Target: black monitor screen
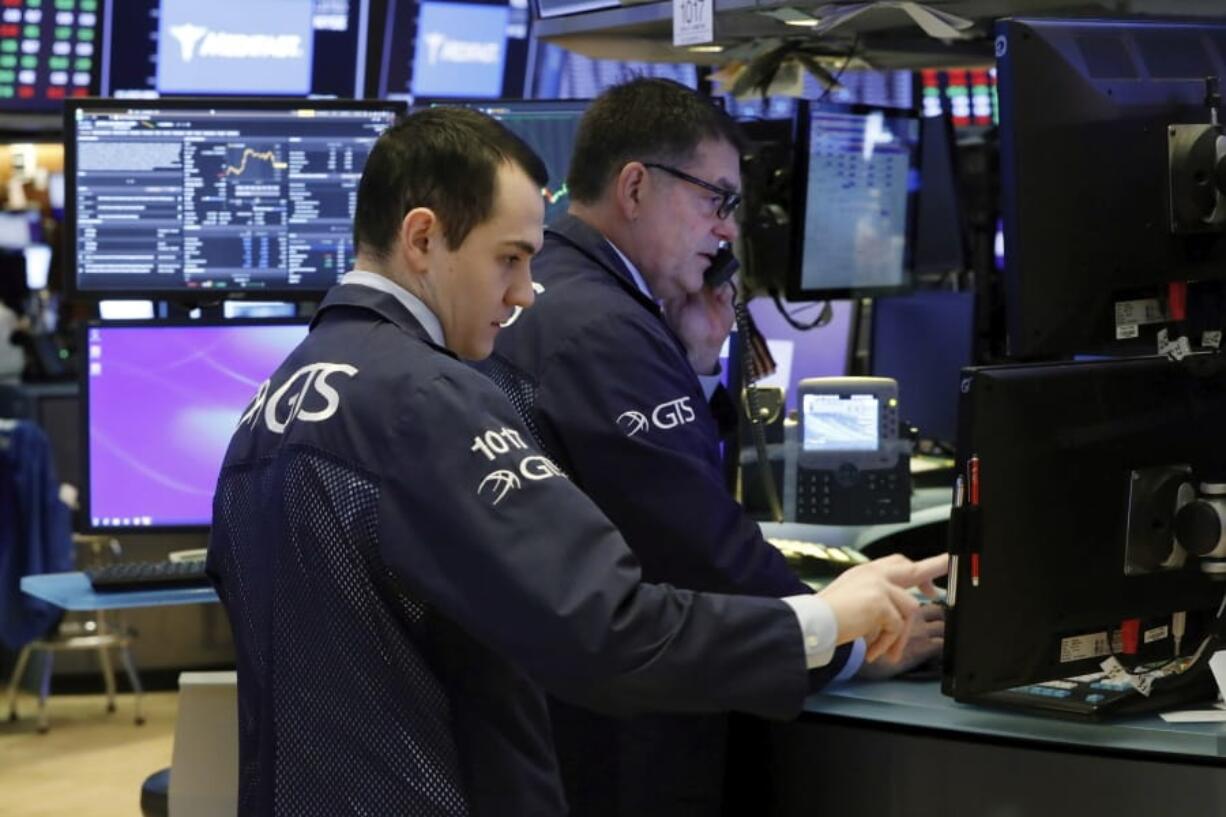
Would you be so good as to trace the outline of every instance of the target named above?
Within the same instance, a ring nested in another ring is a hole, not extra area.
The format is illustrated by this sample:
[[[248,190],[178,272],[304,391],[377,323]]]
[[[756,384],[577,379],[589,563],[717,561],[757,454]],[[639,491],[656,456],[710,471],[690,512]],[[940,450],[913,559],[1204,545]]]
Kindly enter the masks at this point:
[[[68,280],[78,293],[91,297],[152,297],[194,300],[225,295],[307,297],[320,294],[336,282],[353,260],[352,227],[358,181],[375,139],[396,119],[401,103],[283,100],[186,99],[145,101],[82,100],[69,104],[66,149],[67,201],[66,228],[79,250],[67,255]]]
[[[363,96],[369,11],[369,0],[156,0],[113,0],[107,3],[107,35],[102,51],[101,92],[103,96],[134,97],[180,94],[295,95],[351,98]]]
[[[921,162],[920,185],[916,199],[916,215],[911,257],[912,270],[917,278],[943,278],[966,269],[968,265],[968,242],[958,184],[954,136],[949,116],[941,115],[923,118],[921,128]]]
[[[958,401],[961,369],[973,362],[974,295],[968,292],[922,290],[903,296],[879,298],[874,301],[872,324],[871,373],[875,376],[892,378],[899,383],[899,414],[906,422],[918,428],[920,438],[952,444],[956,439]]]
[[[1192,655],[1222,598],[1223,584],[1213,576],[1221,561],[1192,553],[1207,527],[1194,513],[1185,529],[1183,508],[1197,505],[1196,494],[1222,482],[1226,444],[1226,368],[1209,356],[1192,356],[1182,364],[1155,357],[1097,362],[1002,366],[968,370],[961,397],[958,457],[962,500],[951,521],[951,562],[943,690],[963,701],[983,693],[1095,672],[1106,657],[1115,655],[1125,666]],[[1120,632],[1130,620],[1144,636],[1127,645]],[[1174,612],[1186,612],[1186,637],[1180,639],[1171,619]],[[1221,529],[1211,532],[1209,547],[1216,546]]]
[[[788,283],[789,300],[850,296],[902,290],[908,286],[909,241],[914,217],[913,193],[918,184],[919,120],[912,114],[858,106],[840,107],[813,105],[800,108],[793,220],[794,230],[793,272]]]
[[[305,324],[285,321],[233,321],[222,324],[108,323],[89,326],[86,331],[82,383],[85,412],[86,465],[83,504],[86,526],[92,530],[175,528],[201,528],[210,524],[214,488],[229,439],[259,388],[308,333]]]
[[[545,223],[549,223],[566,212],[570,200],[566,181],[579,122],[588,105],[589,100],[534,100],[485,102],[471,101],[456,102],[441,100],[437,103],[424,102],[423,104],[461,104],[478,109],[498,120],[527,143],[545,161],[549,178],[547,186],[541,191],[546,201]]]
[[[1050,19],[1001,21],[998,31],[1001,125],[1001,174],[1004,227],[1004,276],[1009,353],[1018,357],[1047,357],[1108,350],[1118,342],[1155,351],[1154,324],[1162,321],[1168,282],[1219,280],[1226,276],[1226,230],[1206,224],[1195,230],[1173,230],[1170,164],[1170,126],[1210,123],[1205,77],[1222,76],[1226,66],[1226,24],[1205,22],[1181,23]],[[1213,186],[1202,184],[1211,199]]]
[[[0,4],[0,111],[25,111],[58,112],[64,99],[87,95],[96,90],[101,0],[3,0]]]

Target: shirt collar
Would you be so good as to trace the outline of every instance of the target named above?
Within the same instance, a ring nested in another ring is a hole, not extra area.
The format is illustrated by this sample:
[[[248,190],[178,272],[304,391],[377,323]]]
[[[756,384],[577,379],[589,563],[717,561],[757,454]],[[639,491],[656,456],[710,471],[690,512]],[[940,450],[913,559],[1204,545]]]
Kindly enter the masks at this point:
[[[641,292],[648,298],[654,301],[655,299],[640,271],[637,268],[619,248],[610,240],[606,238],[605,240],[618,256],[624,264],[637,288]]]
[[[352,270],[340,278],[339,284],[354,284],[379,290],[396,298],[422,326],[432,342],[446,349],[441,324],[436,316],[419,298],[384,275],[364,270]]]

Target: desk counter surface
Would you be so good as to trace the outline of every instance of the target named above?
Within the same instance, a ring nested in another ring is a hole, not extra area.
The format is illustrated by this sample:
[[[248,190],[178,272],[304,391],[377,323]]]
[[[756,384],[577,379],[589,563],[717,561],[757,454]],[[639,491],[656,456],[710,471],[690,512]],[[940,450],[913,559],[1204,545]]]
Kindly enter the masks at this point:
[[[837,717],[857,721],[951,733],[962,737],[973,736],[1010,739],[1015,741],[1077,751],[1108,750],[1145,753],[1176,761],[1189,759],[1226,765],[1226,723],[1167,723],[1156,715],[1126,717],[1102,723],[1069,721],[1021,712],[959,703],[941,694],[938,682],[891,681],[857,682],[840,685],[808,697],[805,714]]]
[[[172,588],[116,592],[96,593],[83,572],[32,575],[21,578],[20,587],[23,592],[67,610],[83,610],[87,611],[215,602],[219,600],[216,591],[211,587]]]

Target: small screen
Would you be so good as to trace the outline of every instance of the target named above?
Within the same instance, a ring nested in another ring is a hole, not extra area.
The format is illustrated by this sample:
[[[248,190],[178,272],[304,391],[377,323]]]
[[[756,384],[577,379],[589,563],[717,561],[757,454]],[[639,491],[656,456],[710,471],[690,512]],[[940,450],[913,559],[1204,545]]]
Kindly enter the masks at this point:
[[[262,384],[307,334],[305,324],[256,324],[235,322],[227,325],[201,326],[144,325],[90,327],[87,331],[88,500],[87,511],[92,528],[135,528],[203,526],[210,524],[212,498],[221,462],[238,420]]]
[[[918,144],[918,121],[911,116],[887,115],[884,111],[856,112],[814,107],[809,111],[806,178],[803,192],[804,212],[800,259],[799,291],[841,292],[897,289],[906,286],[907,242],[911,217],[912,193],[918,186],[916,159]]]
[[[15,110],[57,112],[65,98],[89,95],[96,72],[96,51],[98,39],[100,0],[4,0],[0,5],[0,111]]]
[[[157,293],[184,298],[238,291],[246,293],[284,292],[306,297],[328,290],[353,262],[352,228],[357,186],[370,151],[381,132],[395,121],[398,103],[316,102],[288,100],[237,103],[202,99],[177,101],[123,102],[104,100],[78,102],[66,140],[69,163],[67,227],[80,249],[68,258],[76,291],[120,296]]]
[[[803,394],[802,402],[803,424],[803,450],[818,452],[853,451],[873,451],[879,448],[879,400],[873,395]]]

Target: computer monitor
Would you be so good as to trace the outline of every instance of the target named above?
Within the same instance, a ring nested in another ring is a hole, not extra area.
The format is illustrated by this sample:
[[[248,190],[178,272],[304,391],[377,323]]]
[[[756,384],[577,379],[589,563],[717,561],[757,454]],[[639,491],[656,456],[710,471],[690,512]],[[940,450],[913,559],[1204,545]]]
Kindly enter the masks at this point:
[[[498,120],[532,147],[545,163],[548,171],[548,185],[541,191],[546,201],[545,224],[565,214],[570,202],[566,181],[579,123],[591,100],[420,100],[419,106],[444,105],[462,105],[479,110]]]
[[[308,332],[304,323],[281,321],[233,321],[222,324],[179,325],[153,322],[93,323],[84,329],[81,385],[86,459],[82,499],[84,527],[90,531],[202,529],[210,525],[212,494],[228,442],[243,412],[264,382]]]
[[[947,114],[956,129],[981,129],[995,126],[999,119],[996,68],[987,66],[977,69],[923,69],[915,73],[922,116],[929,117]]]
[[[919,290],[907,295],[874,299],[872,312],[870,366],[873,376],[892,378],[899,383],[900,418],[918,429],[920,438],[952,445],[956,439],[961,368],[973,364],[975,298],[972,292]]]
[[[780,387],[784,389],[787,410],[799,410],[798,387],[801,380],[816,377],[842,377],[850,373],[855,323],[855,311],[853,302],[845,300],[831,302],[831,317],[828,324],[809,330],[800,330],[791,325],[768,298],[755,298],[749,306],[754,322],[766,341],[777,366],[776,373],[757,381],[760,387]],[[817,316],[817,309],[802,311],[806,304],[796,305],[784,302],[782,307],[796,313],[794,320],[808,322]]]
[[[368,0],[206,0],[104,0],[107,35],[102,45],[101,95],[122,98],[181,94],[270,95],[285,94],[317,97],[358,98],[363,96],[370,9]]]
[[[909,285],[909,247],[914,218],[914,193],[918,185],[919,118],[909,112],[860,106],[832,106],[798,103],[792,219],[792,268],[787,281],[787,298],[793,301],[854,297],[906,290]]]
[[[97,91],[97,51],[101,27],[99,7],[104,0],[58,0],[54,3],[43,0],[5,0],[0,6],[0,111],[58,113],[65,98],[84,96]]]
[[[1168,130],[1174,124],[1209,123],[1205,78],[1226,72],[1226,23],[1202,21],[1196,23],[1038,19],[1012,19],[998,23],[1002,202],[1004,222],[1004,275],[1008,346],[1011,356],[1031,358],[1110,350],[1117,342],[1134,338],[1131,351],[1155,351],[1155,327],[1162,319],[1168,282],[1216,280],[1226,277],[1226,231],[1172,232]]]
[[[516,98],[524,95],[529,48],[530,13],[526,2],[467,0],[455,2],[387,0],[385,23],[382,27],[377,93],[380,98],[407,99],[422,97],[451,98]]]
[[[1216,356],[1195,355],[1180,363],[1156,357],[1104,361],[1001,366],[967,369],[961,391],[958,455],[962,502],[951,518],[949,589],[943,691],[970,702],[989,692],[1099,671],[1099,663],[1113,654],[1125,665],[1175,657],[1174,612],[1188,614],[1179,652],[1189,656],[1196,650],[1226,587],[1204,570],[1209,562],[1193,557],[1177,559],[1177,509],[1183,506],[1181,483],[1222,483],[1226,448],[1226,369]],[[1142,635],[1131,645],[1122,643],[1125,626]]]
[[[347,269],[353,260],[352,231],[357,186],[367,157],[376,139],[402,112],[403,102],[284,99],[75,100],[66,105],[66,233],[80,251],[66,255],[66,280],[75,295],[86,298],[151,298],[193,302],[239,297],[267,300],[318,299]]]

